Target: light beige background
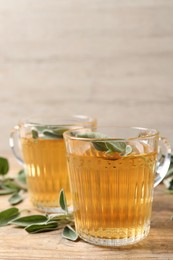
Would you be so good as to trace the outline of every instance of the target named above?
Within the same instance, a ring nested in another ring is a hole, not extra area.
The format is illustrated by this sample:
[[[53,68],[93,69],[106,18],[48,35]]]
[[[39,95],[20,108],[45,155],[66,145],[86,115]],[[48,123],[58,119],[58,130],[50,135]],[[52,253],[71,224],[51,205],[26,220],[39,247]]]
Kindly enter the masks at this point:
[[[144,126],[158,128],[163,135],[168,137],[173,146],[173,4],[173,0],[135,0],[131,1],[105,0],[0,0],[0,110],[1,114],[0,127],[0,154],[9,153],[8,138],[10,130],[21,118],[40,113],[57,117],[66,113],[88,114],[96,116],[101,124],[106,122],[116,124]]]

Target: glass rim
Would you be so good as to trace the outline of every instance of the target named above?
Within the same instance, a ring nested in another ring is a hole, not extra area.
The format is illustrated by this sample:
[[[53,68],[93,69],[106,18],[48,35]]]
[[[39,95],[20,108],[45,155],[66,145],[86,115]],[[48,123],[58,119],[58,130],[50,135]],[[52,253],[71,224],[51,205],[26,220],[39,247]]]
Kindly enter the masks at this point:
[[[95,122],[96,122],[96,118],[88,115],[75,114],[73,115],[68,115],[48,118],[44,119],[43,117],[33,117],[26,119],[28,118],[19,121],[18,126],[20,127],[25,126],[23,127],[44,126],[56,127],[67,126],[77,126],[79,125],[81,127],[86,124],[91,124]]]
[[[68,138],[72,140],[85,141],[109,141],[113,140],[115,141],[136,140],[151,139],[149,138],[159,137],[159,132],[157,129],[151,128],[140,127],[126,126],[101,126],[101,125],[97,127],[99,128],[103,128],[107,129],[109,128],[126,129],[146,131],[149,133],[145,136],[132,137],[128,138],[108,137],[96,138],[81,137],[77,137],[72,135],[72,132],[76,132],[82,130],[91,130],[90,128],[86,128],[82,127],[74,129],[72,129],[68,130],[63,133],[64,138]]]

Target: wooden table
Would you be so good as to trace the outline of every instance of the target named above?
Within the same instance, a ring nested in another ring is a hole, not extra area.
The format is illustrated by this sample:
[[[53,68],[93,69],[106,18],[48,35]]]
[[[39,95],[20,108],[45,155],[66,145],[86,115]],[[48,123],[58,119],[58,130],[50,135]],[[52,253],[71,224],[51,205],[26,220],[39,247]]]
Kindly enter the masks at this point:
[[[28,234],[25,230],[8,226],[0,228],[0,259],[3,260],[32,260],[74,259],[137,259],[169,259],[169,260],[173,259],[173,222],[170,218],[173,214],[173,195],[166,193],[165,187],[163,185],[159,185],[155,190],[153,208],[150,234],[146,239],[136,245],[119,248],[107,248],[91,245],[82,241],[72,242],[62,238],[60,230],[45,233],[35,234]],[[9,207],[8,200],[8,196],[0,196],[0,210],[3,210]],[[23,203],[19,205],[20,209],[30,208],[34,214],[34,210],[27,197]]]

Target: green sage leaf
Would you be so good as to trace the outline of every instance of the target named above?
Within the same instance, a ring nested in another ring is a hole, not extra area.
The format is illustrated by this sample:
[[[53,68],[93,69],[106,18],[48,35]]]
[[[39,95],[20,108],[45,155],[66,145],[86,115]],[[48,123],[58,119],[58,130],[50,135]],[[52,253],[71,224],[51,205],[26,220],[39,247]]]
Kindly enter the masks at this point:
[[[64,228],[62,236],[67,239],[72,241],[76,241],[79,237],[77,233],[71,226],[68,225]]]
[[[125,151],[126,149],[126,144],[125,142],[117,141],[113,142],[115,141],[109,141],[111,142],[106,142],[107,149],[111,152],[117,152],[121,153]]]
[[[76,135],[76,137],[83,138],[92,138],[90,139],[94,138],[98,138],[96,139],[103,138],[107,138],[107,136],[101,133],[97,132],[87,132],[85,133],[81,133]]]
[[[26,227],[25,229],[28,233],[32,233],[32,234],[36,233],[45,232],[56,230],[58,227],[58,223],[56,222],[47,222],[49,223],[39,224],[33,224]]]
[[[43,133],[45,136],[52,138],[59,138],[59,136],[51,130],[44,130]]]
[[[18,209],[14,207],[10,208],[0,212],[0,226],[4,226],[9,224],[10,221],[16,218],[20,215],[20,213]]]
[[[63,138],[63,134],[64,132],[69,130],[71,128],[65,128],[61,127],[63,128],[57,128],[52,130],[55,134],[61,138]]]
[[[16,225],[20,227],[26,227],[30,225],[37,224],[42,224],[44,223],[45,225],[45,221],[47,224],[48,218],[44,215],[32,215],[28,216],[17,218],[16,219],[11,221],[11,223]]]
[[[70,129],[68,128],[55,128],[57,129],[45,130],[44,129],[43,134],[46,136],[53,138],[58,138],[62,139],[63,137],[63,133],[68,130]]]
[[[103,138],[107,138],[107,136],[98,132],[86,132],[88,133],[83,133],[77,134],[77,137],[82,138],[92,138],[90,139],[96,138],[98,139]],[[106,145],[106,142],[104,141],[92,141],[92,143],[96,150],[101,151],[107,151],[108,149]]]
[[[169,183],[169,184],[168,190],[172,191],[171,190],[173,191],[173,177],[172,179]]]
[[[129,145],[127,145],[125,151],[125,155],[127,155],[131,153],[132,153],[133,150],[131,146]]]
[[[132,148],[130,145],[126,145],[126,143],[121,141],[121,139],[114,141],[91,141],[95,149],[99,151],[104,151],[107,153],[117,152],[122,154],[123,155],[127,155],[132,152]],[[100,138],[106,139],[109,137],[101,133],[97,132],[87,132],[89,133],[85,133],[77,134],[77,137],[82,138],[93,138],[102,139]]]
[[[4,187],[2,188],[1,186],[0,191],[0,195],[6,195],[14,193],[14,190],[13,189],[9,189]]]
[[[18,193],[14,193],[9,199],[10,200],[8,200],[11,205],[16,205],[23,201],[23,200],[22,196]]]
[[[26,175],[24,170],[23,169],[19,171],[17,177],[17,178],[21,183],[26,184]]]
[[[72,213],[68,213],[67,215],[67,213],[63,214],[62,213],[60,214],[50,214],[48,217],[48,221],[56,221],[60,223],[61,222],[62,224],[62,222],[67,224],[71,222],[75,223],[74,222],[74,217]]]
[[[68,209],[67,204],[66,197],[63,189],[61,189],[59,196],[59,202],[61,209],[68,213]]]
[[[13,192],[19,191],[21,189],[20,185],[16,183],[14,179],[5,179],[3,182],[3,186],[4,188],[13,190]]]
[[[3,157],[0,157],[0,175],[6,175],[8,173],[9,169],[9,163],[7,159]]]
[[[33,139],[37,139],[39,135],[38,136],[38,131],[33,129],[32,128],[31,134],[32,132],[32,137]]]

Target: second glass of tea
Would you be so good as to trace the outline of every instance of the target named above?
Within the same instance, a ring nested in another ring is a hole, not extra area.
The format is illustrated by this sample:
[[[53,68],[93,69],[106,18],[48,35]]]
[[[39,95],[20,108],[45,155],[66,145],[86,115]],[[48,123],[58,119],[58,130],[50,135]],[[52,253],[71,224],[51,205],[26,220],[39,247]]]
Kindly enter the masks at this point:
[[[59,193],[62,188],[66,194],[67,204],[70,210],[72,207],[72,203],[67,170],[65,144],[63,137],[64,131],[80,127],[88,127],[92,129],[96,124],[96,120],[90,117],[81,115],[78,115],[67,118],[59,118],[52,120],[42,120],[38,119],[25,121],[20,123],[12,130],[10,138],[10,145],[16,158],[24,166],[26,174],[28,190],[29,190],[30,198],[33,204],[38,210],[49,213],[54,213],[62,211],[59,206]]]

